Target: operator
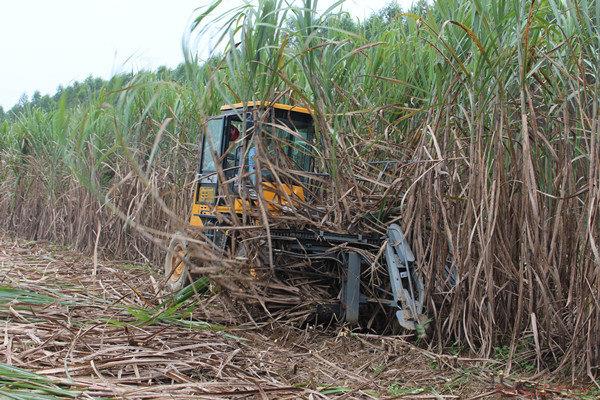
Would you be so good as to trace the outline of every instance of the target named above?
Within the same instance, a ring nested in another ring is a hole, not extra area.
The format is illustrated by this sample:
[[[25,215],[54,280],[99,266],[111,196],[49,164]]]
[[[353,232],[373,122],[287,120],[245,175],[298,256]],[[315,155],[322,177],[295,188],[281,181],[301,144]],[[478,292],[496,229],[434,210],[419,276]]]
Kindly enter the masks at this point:
[[[240,133],[239,129],[235,126],[234,125],[230,125],[229,138],[229,142],[232,143],[236,142],[239,138],[240,137]]]
[[[229,128],[228,139],[228,147],[226,151],[224,171],[226,175],[230,174],[235,173],[234,169],[236,166],[236,142],[240,137],[240,132],[238,128],[231,124]]]

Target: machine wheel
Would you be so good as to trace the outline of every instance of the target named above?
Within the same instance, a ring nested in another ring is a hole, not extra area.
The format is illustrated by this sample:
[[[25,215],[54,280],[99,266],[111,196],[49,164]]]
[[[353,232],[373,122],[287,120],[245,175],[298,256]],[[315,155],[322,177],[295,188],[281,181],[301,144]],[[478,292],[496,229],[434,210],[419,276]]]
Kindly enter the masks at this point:
[[[185,286],[189,276],[189,258],[187,253],[188,245],[183,235],[178,232],[173,237],[169,245],[164,264],[165,289],[167,292],[172,293],[179,291]]]

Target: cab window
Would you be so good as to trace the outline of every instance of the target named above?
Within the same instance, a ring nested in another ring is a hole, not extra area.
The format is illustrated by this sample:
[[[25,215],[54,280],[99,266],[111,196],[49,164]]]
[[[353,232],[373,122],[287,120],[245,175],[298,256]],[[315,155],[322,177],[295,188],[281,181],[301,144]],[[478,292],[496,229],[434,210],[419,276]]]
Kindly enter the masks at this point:
[[[203,141],[202,157],[201,172],[203,173],[216,171],[214,153],[220,154],[222,141],[224,118],[209,119],[206,125],[206,129]]]

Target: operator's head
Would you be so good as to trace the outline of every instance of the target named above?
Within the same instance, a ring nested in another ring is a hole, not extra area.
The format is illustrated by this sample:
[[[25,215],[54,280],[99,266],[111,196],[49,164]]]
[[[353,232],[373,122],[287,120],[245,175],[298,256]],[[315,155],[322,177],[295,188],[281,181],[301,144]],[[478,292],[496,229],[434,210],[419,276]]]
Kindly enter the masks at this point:
[[[230,142],[234,142],[238,140],[240,136],[240,132],[236,126],[231,125],[229,131],[229,140]]]

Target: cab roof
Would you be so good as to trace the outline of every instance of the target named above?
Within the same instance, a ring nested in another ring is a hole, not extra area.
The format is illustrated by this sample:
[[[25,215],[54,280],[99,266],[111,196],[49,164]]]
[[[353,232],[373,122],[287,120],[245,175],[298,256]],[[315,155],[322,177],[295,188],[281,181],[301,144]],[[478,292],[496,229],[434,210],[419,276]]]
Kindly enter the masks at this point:
[[[223,105],[220,110],[225,111],[239,109],[246,107],[250,108],[257,107],[270,107],[279,110],[309,115],[312,115],[309,109],[303,107],[287,105],[287,104],[267,102],[265,101],[251,101],[245,103],[239,102],[241,103],[229,104]]]

